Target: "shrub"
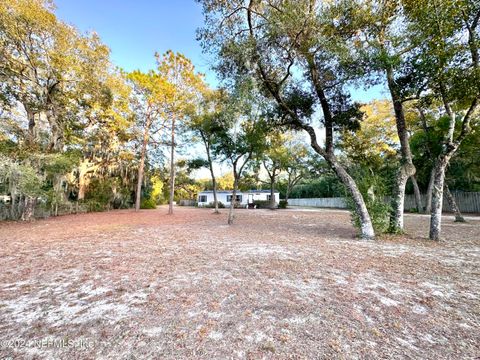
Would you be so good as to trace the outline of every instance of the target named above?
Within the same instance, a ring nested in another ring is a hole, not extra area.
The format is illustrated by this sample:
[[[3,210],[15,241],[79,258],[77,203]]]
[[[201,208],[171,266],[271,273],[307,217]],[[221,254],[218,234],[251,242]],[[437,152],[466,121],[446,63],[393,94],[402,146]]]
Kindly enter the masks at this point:
[[[278,208],[281,209],[286,209],[288,204],[289,203],[285,200],[280,200]]]
[[[257,207],[255,208],[264,209],[270,208],[270,201],[266,200],[255,200],[253,205]]]
[[[85,203],[88,212],[100,212],[105,210],[106,209],[106,205],[94,199],[88,199],[90,200],[86,200]]]
[[[388,231],[389,223],[389,217],[391,209],[390,204],[385,201],[386,189],[385,182],[382,177],[371,173],[366,170],[357,175],[357,185],[362,195],[371,218],[372,224],[376,233],[384,233]],[[347,200],[347,205],[351,212],[353,225],[359,229],[360,229],[360,221],[356,211],[354,203],[352,198],[348,195]]]
[[[85,195],[85,199],[87,204],[92,204],[93,207],[96,208],[102,207],[102,210],[89,210],[92,211],[101,211],[106,209],[109,205],[114,196],[112,189],[112,182],[107,180],[92,179],[88,187]]]
[[[142,199],[141,201],[140,208],[143,209],[155,209],[156,207],[156,202],[154,198],[148,198],[146,199]]]
[[[210,202],[210,203],[204,206],[204,207],[209,208],[214,208],[215,206],[214,207],[214,202]],[[222,202],[218,201],[218,208],[225,208],[225,206]]]

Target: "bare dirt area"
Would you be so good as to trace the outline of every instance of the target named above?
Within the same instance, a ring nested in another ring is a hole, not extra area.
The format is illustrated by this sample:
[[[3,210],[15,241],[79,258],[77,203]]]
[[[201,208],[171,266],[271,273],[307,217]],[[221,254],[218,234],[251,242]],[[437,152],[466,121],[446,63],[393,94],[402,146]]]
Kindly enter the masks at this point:
[[[480,357],[480,218],[470,218],[466,224],[455,224],[450,217],[444,220],[445,241],[437,243],[427,241],[428,216],[406,216],[407,236],[386,237],[375,241],[365,242],[355,238],[348,213],[340,211],[258,210],[238,210],[234,226],[226,226],[226,210],[220,215],[213,215],[209,209],[176,208],[174,216],[167,216],[165,208],[135,212],[128,210],[60,217],[28,223],[0,223],[0,359],[238,359],[375,359],[379,358],[472,359]]]

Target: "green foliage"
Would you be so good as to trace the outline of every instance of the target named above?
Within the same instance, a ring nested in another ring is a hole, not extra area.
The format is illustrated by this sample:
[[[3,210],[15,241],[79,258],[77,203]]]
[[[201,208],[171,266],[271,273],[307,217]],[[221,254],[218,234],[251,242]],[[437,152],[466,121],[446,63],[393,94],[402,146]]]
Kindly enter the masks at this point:
[[[21,164],[19,163],[4,157],[0,157],[0,184],[4,184],[4,192],[12,191],[16,195],[23,195],[31,197],[39,197],[45,194],[42,186],[43,180],[34,168],[29,164]]]
[[[384,233],[388,231],[389,223],[389,217],[391,209],[390,203],[386,200],[387,190],[385,183],[385,179],[378,175],[373,173],[367,169],[359,168],[355,170],[355,177],[360,191],[364,199],[372,221],[372,223],[376,233]],[[357,214],[353,200],[348,195],[347,200],[347,205],[351,211],[352,221],[355,227],[360,228],[361,227],[360,220]]]
[[[206,205],[203,207],[210,208],[215,208],[214,202],[211,202]],[[218,208],[225,208],[225,206],[222,202],[218,201]]]
[[[286,209],[288,205],[288,202],[285,200],[280,200],[278,207],[280,209]]]
[[[84,204],[86,205],[88,213],[89,212],[101,212],[106,210],[105,205],[105,204],[98,201],[94,199],[88,199],[90,200],[86,200]]]
[[[80,159],[80,155],[76,152],[69,152],[71,153],[57,154],[49,154],[44,156],[45,165],[43,166],[44,170],[47,174],[51,176],[58,175],[62,175],[67,173],[73,170],[73,169],[78,163]]]
[[[269,209],[271,205],[270,201],[266,200],[255,200],[253,204],[259,209]]]
[[[87,190],[85,197],[85,201],[88,205],[90,211],[102,211],[108,209],[112,200],[113,200],[114,195],[112,191],[112,185],[111,181],[103,181],[99,179],[93,179],[90,183]]]
[[[140,208],[143,209],[155,209],[156,207],[156,203],[155,199],[149,198],[145,199],[142,199],[141,201]]]

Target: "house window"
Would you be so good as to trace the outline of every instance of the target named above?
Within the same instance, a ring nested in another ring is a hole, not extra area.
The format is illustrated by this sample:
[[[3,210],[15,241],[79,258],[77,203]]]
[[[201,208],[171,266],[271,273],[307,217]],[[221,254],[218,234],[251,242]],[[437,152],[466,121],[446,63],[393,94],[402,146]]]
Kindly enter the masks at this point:
[[[266,197],[267,201],[270,201],[271,200],[271,196],[269,193]]]
[[[242,195],[236,195],[236,201],[237,203],[241,203],[242,201]],[[228,203],[230,203],[232,199],[232,195],[227,195],[227,199],[226,197]]]
[[[207,196],[205,195],[200,195],[199,198],[198,202],[202,203],[207,202]]]

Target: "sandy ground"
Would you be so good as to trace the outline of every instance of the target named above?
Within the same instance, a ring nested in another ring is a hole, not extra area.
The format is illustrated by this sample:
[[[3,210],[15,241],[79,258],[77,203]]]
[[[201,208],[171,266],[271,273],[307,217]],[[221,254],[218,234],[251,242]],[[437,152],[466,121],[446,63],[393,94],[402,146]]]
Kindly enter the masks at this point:
[[[456,224],[448,217],[444,222],[445,241],[437,243],[427,241],[428,217],[406,216],[407,236],[383,238],[374,242],[364,242],[355,238],[348,213],[340,211],[258,210],[238,210],[234,226],[226,226],[226,212],[214,216],[209,209],[177,208],[174,216],[167,216],[165,208],[137,212],[125,211],[67,216],[29,223],[0,223],[0,359],[288,359],[474,359],[480,357],[480,218],[471,218],[466,224]]]

